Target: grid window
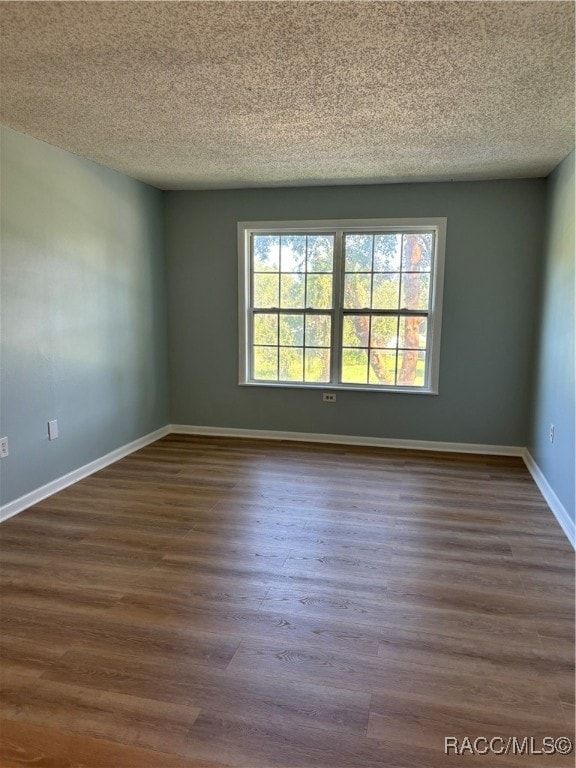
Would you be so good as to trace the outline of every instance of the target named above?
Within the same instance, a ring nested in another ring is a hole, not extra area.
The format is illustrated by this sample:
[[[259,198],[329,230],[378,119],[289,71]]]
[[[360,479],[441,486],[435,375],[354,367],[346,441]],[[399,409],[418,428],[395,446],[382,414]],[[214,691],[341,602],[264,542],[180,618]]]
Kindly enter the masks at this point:
[[[437,388],[445,219],[423,221],[283,222],[239,225],[240,279],[240,383],[294,386],[326,386],[342,388],[435,393]]]
[[[286,383],[329,383],[331,379],[331,361],[334,249],[334,235],[285,233],[276,235],[253,234],[250,241],[252,289],[251,324],[252,348],[250,378],[254,381],[272,381]]]

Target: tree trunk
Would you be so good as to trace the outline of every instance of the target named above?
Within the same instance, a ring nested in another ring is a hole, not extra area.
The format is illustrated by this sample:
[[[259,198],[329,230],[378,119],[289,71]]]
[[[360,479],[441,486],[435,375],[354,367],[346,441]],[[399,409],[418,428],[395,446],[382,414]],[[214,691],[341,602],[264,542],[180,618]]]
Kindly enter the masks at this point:
[[[371,367],[381,383],[386,384],[391,384],[395,383],[390,378],[385,366],[384,360],[384,356],[376,350],[369,351]],[[370,344],[370,340],[369,336],[370,326],[369,317],[365,316],[353,316],[354,324],[356,335],[362,346],[369,348]]]
[[[413,348],[402,353],[402,365],[397,377],[397,385],[413,386],[415,380],[418,360],[420,318],[405,317],[403,321],[404,327],[404,346]],[[407,274],[403,276],[404,284],[405,306],[408,309],[418,309],[418,304],[420,281],[420,274]],[[418,241],[417,235],[407,235],[406,240],[407,271],[418,270],[422,256],[422,247]]]

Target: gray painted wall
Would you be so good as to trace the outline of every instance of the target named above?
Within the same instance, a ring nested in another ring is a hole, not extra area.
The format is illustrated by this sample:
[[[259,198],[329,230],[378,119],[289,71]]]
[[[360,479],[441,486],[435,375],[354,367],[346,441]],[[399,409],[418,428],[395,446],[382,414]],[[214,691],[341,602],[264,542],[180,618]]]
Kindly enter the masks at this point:
[[[2,382],[0,406],[0,435],[9,437],[10,455],[0,462],[1,502],[5,504],[167,423],[165,284],[163,257],[163,203],[160,191],[12,130],[2,129],[1,316],[1,348]],[[60,439],[48,442],[47,420],[58,419]]]
[[[546,184],[544,180],[513,181],[195,192],[175,192],[166,194],[166,253],[168,262],[169,348],[172,423],[506,445],[526,446],[529,408],[529,384],[533,359],[534,317],[542,243]],[[237,290],[236,222],[248,220],[396,217],[448,217],[445,288],[439,396],[339,391],[336,404],[324,404],[317,390],[238,387]]]
[[[575,516],[575,417],[576,386],[575,381],[575,215],[575,156],[574,151],[554,172],[548,179],[547,213],[541,309],[539,319],[534,392],[529,450],[550,485],[573,520]],[[549,439],[550,424],[555,425],[555,437],[553,445]]]

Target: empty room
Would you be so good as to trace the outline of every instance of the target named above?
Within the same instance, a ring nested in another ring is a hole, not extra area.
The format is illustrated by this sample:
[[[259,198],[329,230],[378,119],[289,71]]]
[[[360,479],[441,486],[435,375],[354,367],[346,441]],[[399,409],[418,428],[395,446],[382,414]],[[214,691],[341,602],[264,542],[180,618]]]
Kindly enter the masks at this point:
[[[441,768],[472,765],[557,768],[574,766],[575,358],[575,7],[573,2],[248,1],[28,2],[0,1],[1,244],[0,531],[0,766],[51,768]]]

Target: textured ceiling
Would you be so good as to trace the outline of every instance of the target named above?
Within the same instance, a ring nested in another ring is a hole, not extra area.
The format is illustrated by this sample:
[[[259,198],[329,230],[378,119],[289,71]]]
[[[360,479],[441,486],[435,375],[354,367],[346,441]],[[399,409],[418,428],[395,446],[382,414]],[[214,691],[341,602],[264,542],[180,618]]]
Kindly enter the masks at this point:
[[[574,3],[562,2],[276,2],[1,2],[1,120],[4,124],[162,188],[214,188],[422,180],[545,176],[574,146]]]

